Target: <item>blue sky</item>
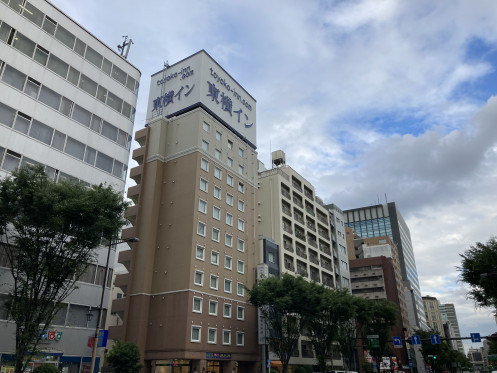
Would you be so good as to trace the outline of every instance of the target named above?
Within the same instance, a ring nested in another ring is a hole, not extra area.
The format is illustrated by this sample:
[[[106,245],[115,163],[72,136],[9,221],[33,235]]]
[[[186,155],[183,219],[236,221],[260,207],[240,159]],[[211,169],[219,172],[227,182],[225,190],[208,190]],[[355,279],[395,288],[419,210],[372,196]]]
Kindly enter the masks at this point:
[[[128,35],[134,40],[128,59],[142,71],[142,77],[135,129],[144,127],[150,75],[161,69],[165,60],[172,64],[203,48],[257,100],[257,141],[259,157],[269,168],[270,150],[284,149],[289,164],[315,185],[318,195],[325,201],[347,209],[384,201],[384,196],[397,203],[411,230],[422,294],[438,297],[442,302],[455,303],[462,334],[468,337],[470,332],[493,333],[497,328],[489,310],[475,310],[472,303],[465,299],[466,288],[458,282],[455,267],[460,264],[459,254],[476,241],[485,241],[497,231],[497,1],[432,0],[310,1],[284,0],[263,1],[195,0],[188,1],[148,0],[138,9],[132,0],[87,1],[83,2],[53,0],[55,4],[107,44],[113,46],[122,42],[121,35]]]

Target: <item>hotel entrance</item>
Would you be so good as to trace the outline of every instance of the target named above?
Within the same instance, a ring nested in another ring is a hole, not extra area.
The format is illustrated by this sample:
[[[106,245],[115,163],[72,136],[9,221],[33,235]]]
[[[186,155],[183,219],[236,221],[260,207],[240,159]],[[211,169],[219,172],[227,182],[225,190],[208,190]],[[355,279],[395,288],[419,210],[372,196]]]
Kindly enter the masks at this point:
[[[154,373],[191,373],[191,360],[169,359],[167,360],[155,360],[155,369]]]

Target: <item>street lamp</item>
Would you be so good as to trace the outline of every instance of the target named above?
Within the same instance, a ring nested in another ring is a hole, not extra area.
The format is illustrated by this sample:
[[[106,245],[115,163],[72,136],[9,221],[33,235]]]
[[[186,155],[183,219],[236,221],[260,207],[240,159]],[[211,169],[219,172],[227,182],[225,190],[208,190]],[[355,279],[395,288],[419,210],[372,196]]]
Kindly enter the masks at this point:
[[[137,242],[140,240],[135,237],[119,240],[114,241],[110,240],[108,250],[106,264],[104,272],[100,304],[98,310],[98,314],[97,323],[95,331],[95,335],[92,348],[92,355],[90,369],[90,373],[93,373],[95,365],[97,348],[98,342],[98,338],[100,330],[100,326],[102,318],[102,312],[105,290],[107,279],[108,270],[110,257],[110,253],[113,245],[115,245],[127,242]],[[92,316],[88,315],[92,313],[90,310],[86,317],[91,320]]]

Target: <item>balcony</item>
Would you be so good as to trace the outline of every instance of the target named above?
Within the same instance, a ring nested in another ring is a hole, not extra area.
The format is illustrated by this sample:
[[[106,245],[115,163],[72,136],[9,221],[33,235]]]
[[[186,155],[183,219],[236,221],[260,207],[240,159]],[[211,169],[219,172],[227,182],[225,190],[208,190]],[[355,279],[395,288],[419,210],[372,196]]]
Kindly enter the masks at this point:
[[[329,246],[325,245],[320,243],[319,247],[320,251],[326,254],[331,255],[331,250]]]
[[[304,232],[300,230],[296,229],[295,232],[295,236],[301,240],[306,241]]]
[[[304,194],[308,199],[313,200],[313,196],[311,191],[310,191],[306,188],[304,188]]]
[[[122,264],[129,272],[130,266],[130,264],[132,256],[132,250],[123,250],[125,251],[120,251],[118,257],[118,263]]]
[[[295,267],[294,267],[293,263],[285,261],[284,263],[285,269],[292,271],[295,271]]]
[[[332,263],[325,260],[321,260],[321,266],[326,269],[330,271],[334,270],[333,269],[331,264]]]
[[[322,277],[322,281],[323,285],[330,286],[328,287],[333,287],[333,280],[330,276],[326,275],[323,275]]]
[[[288,251],[293,253],[294,251],[294,249],[292,245],[290,244],[288,244],[284,243],[284,249]]]
[[[141,178],[143,171],[143,165],[139,165],[130,169],[130,178],[136,182],[136,184],[140,184],[141,182]]]
[[[317,215],[317,219],[322,223],[325,225],[328,225],[328,219],[324,216],[319,213]]]
[[[283,230],[288,233],[291,234],[293,234],[293,230],[291,229],[291,225],[284,223],[283,224]]]
[[[312,224],[314,223],[308,221],[307,224],[307,228],[315,232],[316,232],[316,228],[315,224]]]
[[[124,313],[126,301],[126,298],[119,298],[117,299],[113,299],[112,302],[111,307],[111,311],[117,313],[121,318],[122,320]]]
[[[129,198],[136,204],[138,203],[138,201],[141,189],[141,185],[136,185],[129,188],[128,187],[127,196]]]
[[[329,236],[328,231],[324,230],[320,230],[322,229],[318,230],[319,235],[324,238],[329,239]]]
[[[315,281],[316,282],[320,282],[319,271],[312,271],[311,269],[311,274],[310,276],[311,280]]]
[[[297,190],[300,192],[302,192],[302,188],[300,184],[294,180],[292,180],[292,186]]]
[[[316,239],[311,237],[312,236],[308,236],[308,243],[312,246],[316,248],[318,247]]]
[[[134,206],[129,206],[126,210],[124,214],[126,219],[134,226],[136,221],[136,217],[138,212],[138,206],[136,205],[132,205]]]
[[[307,213],[314,217],[315,215],[315,214],[312,207],[306,205],[305,209]]]
[[[294,194],[293,201],[294,203],[301,208],[303,208],[303,204],[301,199],[296,197]]]
[[[142,147],[144,146],[146,141],[149,130],[149,127],[147,127],[135,132],[135,141],[137,141],[140,145]]]
[[[282,209],[283,213],[291,217],[292,215],[292,213],[290,207],[288,207],[284,205],[282,205]]]
[[[125,240],[131,238],[136,237],[136,228],[134,227],[127,227],[129,228],[124,228],[121,233],[121,239]],[[127,242],[128,245],[130,245],[133,243]]]
[[[285,190],[287,189],[281,188],[281,194],[288,199],[291,200],[291,197],[289,191]]]
[[[298,222],[302,224],[305,224],[305,222],[303,217],[304,216],[298,213],[294,210],[294,219]]]
[[[297,273],[303,277],[307,277],[308,275],[308,273],[306,269],[301,267],[297,267]]]
[[[305,259],[307,259],[307,255],[305,251],[305,249],[303,249],[298,246],[296,248],[296,254],[301,257]]]
[[[144,161],[145,151],[145,147],[141,147],[134,150],[133,151],[132,155],[132,159],[136,161],[139,165],[142,165]]]
[[[319,264],[319,260],[315,255],[311,255],[310,254],[309,259],[312,263],[320,265]]]
[[[130,276],[129,273],[125,273],[127,274],[120,274],[116,275],[114,283],[115,286],[121,288],[124,293],[128,292],[127,291],[127,288]]]

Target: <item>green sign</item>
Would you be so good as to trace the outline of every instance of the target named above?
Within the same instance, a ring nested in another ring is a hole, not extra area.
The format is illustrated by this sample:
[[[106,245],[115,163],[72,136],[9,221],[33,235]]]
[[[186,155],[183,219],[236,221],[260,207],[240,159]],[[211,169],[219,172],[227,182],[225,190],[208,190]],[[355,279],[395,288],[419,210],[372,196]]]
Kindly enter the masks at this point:
[[[380,344],[379,337],[378,335],[368,335],[367,338],[367,345],[369,349],[378,349],[380,348]]]
[[[488,355],[488,361],[497,361],[497,354],[490,354],[492,355]]]

